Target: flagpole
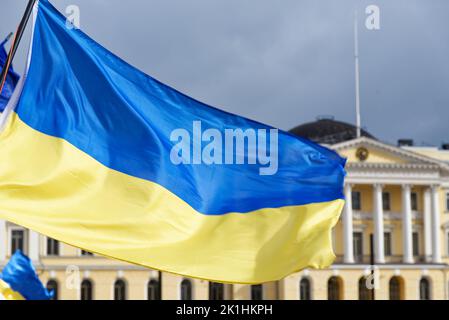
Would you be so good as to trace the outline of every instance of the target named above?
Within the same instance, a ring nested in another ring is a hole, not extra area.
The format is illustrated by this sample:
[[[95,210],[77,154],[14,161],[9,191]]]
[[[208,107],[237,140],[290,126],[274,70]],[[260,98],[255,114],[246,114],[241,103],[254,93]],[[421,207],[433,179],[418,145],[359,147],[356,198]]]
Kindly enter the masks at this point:
[[[27,24],[32,13],[35,4],[37,0],[29,0],[26,8],[22,18],[15,34],[14,35],[14,39],[12,43],[11,48],[8,54],[5,65],[3,66],[2,71],[0,75],[0,94],[3,89],[7,77],[8,71],[11,65],[21,40]]]
[[[355,69],[355,90],[356,98],[355,96],[356,108],[356,120],[357,138],[361,138],[361,122],[360,99],[360,88],[359,65],[359,52],[358,29],[358,15],[356,9],[354,16],[354,47]]]

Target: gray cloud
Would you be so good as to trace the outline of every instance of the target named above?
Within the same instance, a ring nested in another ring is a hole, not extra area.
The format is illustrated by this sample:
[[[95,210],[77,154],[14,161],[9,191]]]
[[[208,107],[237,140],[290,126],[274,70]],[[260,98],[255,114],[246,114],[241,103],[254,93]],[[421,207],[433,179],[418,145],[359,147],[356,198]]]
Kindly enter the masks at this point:
[[[354,122],[354,80],[352,19],[354,10],[359,10],[361,28],[360,35],[362,111],[363,126],[376,136],[392,143],[398,138],[412,138],[419,143],[436,144],[449,140],[449,21],[445,15],[449,10],[449,4],[446,0],[346,1],[318,0],[249,1],[235,0],[128,0],[53,0],[56,7],[62,11],[70,4],[78,4],[81,10],[81,28],[101,44],[140,69],[166,83],[208,104],[285,129],[313,120],[317,115],[330,114],[343,121]],[[25,0],[2,0],[0,15],[0,36],[14,29],[26,4]],[[377,4],[381,10],[381,31],[369,31],[363,28],[364,10],[368,4]],[[15,61],[20,71],[25,59],[25,47],[23,44]]]

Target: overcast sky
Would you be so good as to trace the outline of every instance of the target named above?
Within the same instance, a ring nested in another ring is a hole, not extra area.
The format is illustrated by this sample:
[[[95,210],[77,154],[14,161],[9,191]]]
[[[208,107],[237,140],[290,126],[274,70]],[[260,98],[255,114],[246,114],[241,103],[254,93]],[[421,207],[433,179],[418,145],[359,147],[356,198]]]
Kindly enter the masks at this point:
[[[382,140],[393,143],[399,138],[413,138],[417,144],[439,145],[444,141],[449,142],[449,0],[378,0],[374,1],[352,0],[337,1],[331,0],[124,0],[52,0],[53,4],[63,13],[69,4],[78,5],[81,11],[81,29],[105,47],[146,73],[203,102],[287,130],[301,123],[312,121],[319,115],[332,115],[338,120],[355,123],[353,36],[353,10],[359,10],[362,120],[363,127]],[[1,0],[0,13],[0,38],[14,30],[24,10],[27,0]],[[381,30],[369,31],[364,27],[365,7],[371,4],[379,5],[381,15]],[[28,33],[15,60],[16,69],[22,72]]]

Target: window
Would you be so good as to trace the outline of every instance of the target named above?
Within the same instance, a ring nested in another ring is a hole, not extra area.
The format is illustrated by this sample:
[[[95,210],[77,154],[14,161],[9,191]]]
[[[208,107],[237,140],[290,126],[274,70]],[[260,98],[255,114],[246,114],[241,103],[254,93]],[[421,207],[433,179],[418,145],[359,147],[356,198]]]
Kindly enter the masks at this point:
[[[124,280],[120,279],[118,279],[114,284],[114,300],[126,300],[126,284]]]
[[[353,243],[354,257],[356,262],[362,262],[363,258],[363,233],[361,232],[354,232],[353,235]]]
[[[81,256],[93,256],[93,253],[89,252],[90,251],[81,250]]]
[[[361,210],[361,193],[357,191],[353,191],[352,194],[352,209],[355,210]]]
[[[412,192],[411,195],[411,207],[412,211],[418,211],[418,194],[416,192]]]
[[[342,294],[341,296],[342,288],[341,279],[335,276],[332,277],[328,279],[328,300],[342,300]]]
[[[263,286],[261,285],[252,285],[251,288],[251,300],[263,300]]]
[[[388,192],[383,192],[382,195],[383,210],[386,211],[390,211],[391,209],[390,193]]]
[[[93,285],[91,281],[86,279],[82,281],[81,286],[81,300],[93,300]]]
[[[386,256],[391,256],[392,254],[392,246],[391,233],[389,232],[385,232],[384,235],[384,252]]]
[[[59,254],[59,241],[56,240],[48,237],[47,240],[47,255],[52,256],[58,256]]]
[[[307,278],[302,278],[300,282],[300,300],[311,300],[311,284],[309,279]]]
[[[47,290],[50,290],[48,291],[53,292],[53,296],[52,296],[51,300],[58,300],[58,284],[56,280],[49,280],[46,285]]]
[[[402,300],[402,283],[401,279],[397,276],[395,276],[391,278],[389,282],[389,299],[392,300]]]
[[[209,282],[209,300],[224,300],[224,285],[220,283]]]
[[[147,290],[147,294],[148,300],[161,300],[161,294],[159,281],[155,279],[151,279],[148,283]]]
[[[192,300],[192,284],[190,280],[186,279],[184,279],[181,283],[181,300]]]
[[[418,256],[419,254],[419,233],[417,232],[413,232],[412,236],[413,254],[414,256]]]
[[[359,290],[359,300],[374,300],[373,290],[367,287],[367,277],[361,277],[359,280],[358,288]]]
[[[17,229],[11,231],[11,255],[12,255],[18,250],[24,252],[25,240],[25,231],[23,230],[17,230]]]
[[[420,295],[420,300],[430,300],[431,298],[431,294],[430,283],[428,279],[426,278],[422,278],[420,281],[419,289]]]

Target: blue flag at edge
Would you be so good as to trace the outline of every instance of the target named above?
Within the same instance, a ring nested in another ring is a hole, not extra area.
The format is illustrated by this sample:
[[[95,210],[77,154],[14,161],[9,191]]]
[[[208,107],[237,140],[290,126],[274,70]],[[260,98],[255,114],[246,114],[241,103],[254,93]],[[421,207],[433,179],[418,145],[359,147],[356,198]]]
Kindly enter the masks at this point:
[[[11,64],[7,77],[6,82],[0,95],[0,113],[4,110],[15,88],[20,77],[13,69]],[[8,40],[6,38],[0,45],[0,69],[3,68],[7,59],[7,52],[4,46]]]
[[[52,298],[54,292],[49,292],[40,281],[30,259],[19,250],[17,250],[12,256],[0,275],[0,278],[9,285],[11,289],[19,293],[27,300],[48,300]]]

